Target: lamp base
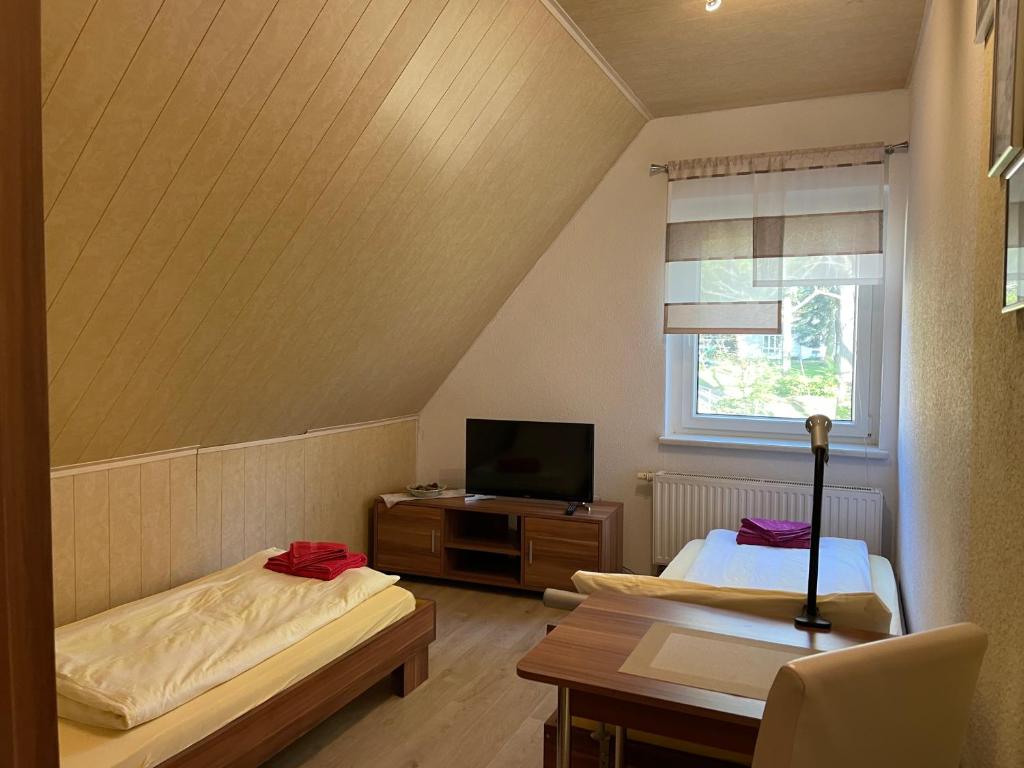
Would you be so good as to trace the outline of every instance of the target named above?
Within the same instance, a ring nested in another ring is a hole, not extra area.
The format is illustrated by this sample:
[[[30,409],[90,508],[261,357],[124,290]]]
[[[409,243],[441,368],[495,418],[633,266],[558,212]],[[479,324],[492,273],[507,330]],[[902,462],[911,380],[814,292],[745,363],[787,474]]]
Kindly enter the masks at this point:
[[[812,613],[808,611],[808,607],[805,604],[803,614],[793,619],[796,627],[813,631],[830,631],[832,626],[830,621],[820,616],[816,610]]]

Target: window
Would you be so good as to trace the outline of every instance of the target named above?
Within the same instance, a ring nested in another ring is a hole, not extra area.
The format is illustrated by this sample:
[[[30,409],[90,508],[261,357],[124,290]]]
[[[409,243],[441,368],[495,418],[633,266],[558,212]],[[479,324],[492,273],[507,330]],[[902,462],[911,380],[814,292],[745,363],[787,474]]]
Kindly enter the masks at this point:
[[[708,334],[698,336],[696,391],[696,413],[701,415],[800,418],[809,413],[823,413],[834,420],[851,422],[853,418],[854,362],[856,332],[857,288],[852,286],[817,286],[788,289],[783,296],[783,321],[781,334],[766,336],[727,334]]]
[[[780,356],[783,350],[782,335],[776,335],[762,336],[759,343],[762,353],[767,357],[772,358]]]
[[[668,358],[666,432],[766,438],[805,436],[804,421],[809,414],[824,413],[833,420],[833,437],[877,443],[881,380],[882,317],[885,298],[885,225],[888,190],[887,163],[879,146],[682,161],[669,165],[670,180],[667,211],[664,318]]]
[[[874,406],[881,380],[881,288],[869,286],[808,286],[784,290],[782,297],[782,333],[770,335],[732,334],[708,334],[668,336],[669,360],[670,431],[717,434],[804,435],[804,420],[811,414],[823,414],[834,421],[833,435],[864,440],[877,433],[877,410]]]
[[[782,297],[782,333],[773,335],[713,334],[667,336],[669,365],[670,431],[718,434],[804,435],[804,419],[812,413],[824,413],[834,420],[833,435],[864,440],[876,434],[877,415],[873,404],[880,386],[881,292],[880,287],[819,285],[786,288]]]

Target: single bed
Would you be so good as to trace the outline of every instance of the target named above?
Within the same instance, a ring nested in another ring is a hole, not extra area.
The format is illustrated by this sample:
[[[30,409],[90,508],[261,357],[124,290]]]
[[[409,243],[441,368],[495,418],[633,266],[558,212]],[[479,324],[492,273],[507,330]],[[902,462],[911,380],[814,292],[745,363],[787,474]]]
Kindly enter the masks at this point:
[[[901,607],[897,585],[891,563],[886,558],[876,555],[868,555],[872,588],[891,613],[892,617],[889,634],[894,635],[903,635],[904,631],[901,615]],[[705,544],[704,538],[689,541],[669,563],[659,575],[661,578],[685,581],[695,561]]]
[[[213,768],[258,765],[385,677],[391,676],[395,692],[405,696],[428,677],[427,647],[436,635],[434,603],[417,599],[407,590],[391,585],[373,595],[344,614],[263,661],[157,717],[127,730],[113,730],[60,718],[58,724],[62,768]]]
[[[689,541],[657,577],[579,572],[572,578],[579,592],[552,590],[545,591],[545,603],[550,606],[570,610],[581,602],[587,593],[600,589],[676,599],[736,610],[746,610],[767,615],[793,615],[792,610],[798,610],[806,575],[801,576],[799,590],[791,586],[785,593],[768,589],[752,574],[735,582],[727,589],[702,583],[694,575],[694,565],[707,542],[705,538]],[[882,556],[868,555],[865,548],[862,563],[866,592],[861,595],[832,595],[821,599],[835,598],[837,602],[830,606],[833,610],[843,609],[842,615],[848,619],[852,613],[855,619],[866,623],[849,626],[897,635],[904,633],[898,589],[891,564]],[[711,533],[736,535],[732,532],[718,531]],[[866,605],[868,598],[873,605]]]

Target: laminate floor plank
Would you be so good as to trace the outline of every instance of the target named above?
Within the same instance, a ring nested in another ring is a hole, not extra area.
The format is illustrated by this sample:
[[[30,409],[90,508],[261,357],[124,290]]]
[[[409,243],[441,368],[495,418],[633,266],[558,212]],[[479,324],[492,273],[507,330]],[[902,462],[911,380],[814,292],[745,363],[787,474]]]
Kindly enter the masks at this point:
[[[438,637],[430,649],[430,680],[404,699],[393,696],[385,680],[265,764],[265,768],[511,768],[541,767],[544,720],[556,706],[552,688],[523,680],[515,675],[516,662],[545,635],[546,627],[565,614],[545,607],[538,596],[403,579],[400,584],[418,596],[437,602]]]

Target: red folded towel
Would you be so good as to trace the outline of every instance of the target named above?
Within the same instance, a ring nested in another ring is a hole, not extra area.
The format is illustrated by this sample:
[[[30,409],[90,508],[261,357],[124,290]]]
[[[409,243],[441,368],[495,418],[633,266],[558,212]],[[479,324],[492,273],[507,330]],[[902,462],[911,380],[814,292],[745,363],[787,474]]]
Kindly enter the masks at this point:
[[[271,560],[293,568],[297,568],[315,563],[347,557],[348,551],[347,544],[324,541],[296,541],[291,543],[288,551],[272,558]]]
[[[810,548],[811,525],[805,522],[749,518],[743,518],[736,540],[738,544],[744,544],[788,548]]]
[[[351,552],[344,556],[303,565],[296,567],[279,560],[280,556],[268,559],[264,568],[280,573],[302,577],[319,579],[326,581],[334,579],[347,570],[365,566],[368,562],[365,554]]]

